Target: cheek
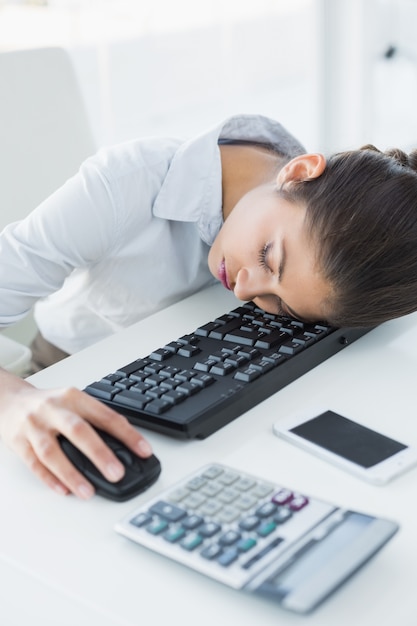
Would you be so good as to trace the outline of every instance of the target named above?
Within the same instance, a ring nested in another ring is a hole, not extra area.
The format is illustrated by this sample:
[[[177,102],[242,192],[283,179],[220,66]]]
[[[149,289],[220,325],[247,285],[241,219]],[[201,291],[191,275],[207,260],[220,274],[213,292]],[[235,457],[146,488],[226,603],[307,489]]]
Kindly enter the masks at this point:
[[[268,313],[275,314],[284,314],[281,308],[280,303],[278,298],[274,296],[265,296],[263,297],[254,298],[253,301],[257,306]]]

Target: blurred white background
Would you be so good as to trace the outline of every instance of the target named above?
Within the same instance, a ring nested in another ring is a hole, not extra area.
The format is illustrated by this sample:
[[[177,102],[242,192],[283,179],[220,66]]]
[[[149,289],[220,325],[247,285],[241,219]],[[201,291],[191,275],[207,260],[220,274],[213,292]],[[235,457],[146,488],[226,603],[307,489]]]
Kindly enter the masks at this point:
[[[76,171],[83,160],[99,147],[140,136],[159,135],[190,137],[234,113],[260,113],[278,119],[310,149],[327,153],[372,143],[383,149],[394,146],[408,150],[417,145],[417,0],[210,0],[204,3],[193,0],[0,0],[0,227],[24,216]],[[23,322],[5,331],[8,337],[28,345],[36,330],[30,315]],[[43,48],[60,47],[66,54],[50,51],[38,53]],[[1,54],[21,50],[18,55]]]
[[[0,0],[0,51],[47,46],[61,46],[70,52],[81,86],[97,145],[113,143],[140,135],[161,134],[189,136],[234,113],[259,112],[280,120],[310,149],[332,151],[374,141],[381,149],[394,145],[407,148],[417,143],[417,0],[255,0],[212,0],[204,3],[191,0]]]

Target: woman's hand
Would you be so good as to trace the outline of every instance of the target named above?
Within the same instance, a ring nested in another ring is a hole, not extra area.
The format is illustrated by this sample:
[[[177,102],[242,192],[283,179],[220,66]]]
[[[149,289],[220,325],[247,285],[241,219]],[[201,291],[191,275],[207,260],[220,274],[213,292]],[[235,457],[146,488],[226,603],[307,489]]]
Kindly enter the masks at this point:
[[[124,473],[124,467],[110,449],[106,446],[90,424],[108,432],[124,443],[134,452],[143,458],[151,455],[152,451],[150,445],[124,417],[78,389],[72,388],[56,390],[41,390],[7,372],[0,370],[0,436],[4,443],[17,453],[39,479],[60,494],[67,494],[71,492],[84,499],[90,498],[94,493],[94,488],[73,466],[62,451],[57,439],[58,434],[63,434],[93,462],[108,480],[115,482],[121,479]]]

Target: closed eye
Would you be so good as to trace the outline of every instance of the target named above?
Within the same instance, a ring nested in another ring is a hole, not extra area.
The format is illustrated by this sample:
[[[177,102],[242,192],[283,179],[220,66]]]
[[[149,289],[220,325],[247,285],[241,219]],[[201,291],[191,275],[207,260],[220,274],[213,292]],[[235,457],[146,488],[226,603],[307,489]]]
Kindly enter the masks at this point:
[[[264,269],[269,272],[273,271],[268,264],[268,259],[267,261],[268,254],[272,246],[272,243],[266,243],[261,249],[258,254],[258,261],[260,266]]]

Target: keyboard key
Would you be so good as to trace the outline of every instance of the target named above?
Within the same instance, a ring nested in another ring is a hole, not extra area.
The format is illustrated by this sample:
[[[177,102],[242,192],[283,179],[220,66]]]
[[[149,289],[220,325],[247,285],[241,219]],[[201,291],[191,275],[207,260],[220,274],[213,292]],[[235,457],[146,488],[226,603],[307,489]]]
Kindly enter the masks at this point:
[[[250,366],[242,370],[237,371],[232,377],[243,382],[250,382],[260,377],[262,373],[260,369],[257,369],[251,366]]]
[[[116,374],[128,377],[129,376],[134,372],[140,370],[141,370],[149,363],[149,359],[139,359],[135,361],[134,361],[119,369],[115,372]]]
[[[145,396],[140,393],[136,391],[126,390],[122,390],[117,396],[117,401],[121,404],[130,408],[133,408],[137,410],[143,410],[149,401]]]
[[[191,357],[199,353],[201,349],[196,346],[189,344],[185,344],[178,349],[178,354],[185,357]]]
[[[168,349],[162,348],[156,350],[149,355],[149,358],[158,361],[163,361],[171,357],[173,352]]]
[[[178,391],[174,389],[175,390],[170,390],[163,395],[164,400],[168,402],[176,405],[185,400],[186,396],[186,394],[180,391]]]
[[[112,400],[114,397],[120,390],[107,383],[99,382],[95,382],[88,386],[85,390],[88,393],[93,396],[103,400]]]
[[[187,381],[180,384],[177,388],[177,390],[184,393],[185,395],[189,396],[193,395],[197,393],[201,390],[201,386],[192,382]]]
[[[163,398],[158,398],[160,399],[155,399],[149,402],[146,406],[146,410],[150,412],[151,413],[157,414],[161,414],[169,409],[172,405],[173,404],[169,402],[164,400]]]
[[[234,365],[230,363],[225,362],[223,363],[218,363],[210,368],[210,373],[215,375],[224,376],[225,376],[233,371],[235,371],[235,367]]]
[[[279,352],[284,353],[282,354],[294,355],[303,350],[303,346],[298,343],[294,339],[292,340],[287,342],[283,344],[279,347]]]
[[[254,331],[250,332],[243,331],[239,329],[235,329],[232,333],[227,333],[224,338],[225,341],[231,341],[235,342],[237,341],[242,344],[248,346],[254,346],[256,341],[258,340],[258,333]]]

